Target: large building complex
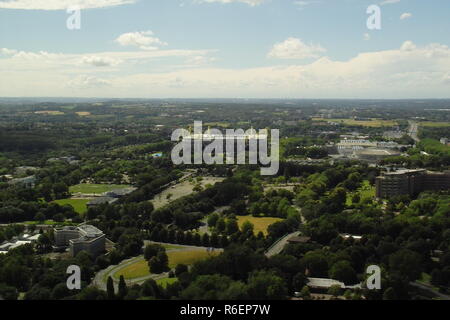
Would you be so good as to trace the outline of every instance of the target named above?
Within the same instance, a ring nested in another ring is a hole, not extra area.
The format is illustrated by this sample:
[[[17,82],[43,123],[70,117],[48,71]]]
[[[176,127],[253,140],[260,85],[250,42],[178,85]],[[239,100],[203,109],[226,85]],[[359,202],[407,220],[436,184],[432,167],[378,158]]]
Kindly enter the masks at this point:
[[[58,248],[62,248],[69,247],[72,256],[76,256],[81,251],[86,251],[95,257],[102,253],[105,249],[105,236],[103,232],[97,228],[91,225],[87,225],[83,224],[76,227],[66,227],[54,229],[55,245]]]
[[[392,172],[387,172],[376,178],[376,197],[381,198],[387,198],[399,195],[408,195],[413,196],[423,191],[430,190],[445,190],[450,189],[450,171],[442,172],[433,172],[422,169],[416,169],[414,170],[400,170]]]

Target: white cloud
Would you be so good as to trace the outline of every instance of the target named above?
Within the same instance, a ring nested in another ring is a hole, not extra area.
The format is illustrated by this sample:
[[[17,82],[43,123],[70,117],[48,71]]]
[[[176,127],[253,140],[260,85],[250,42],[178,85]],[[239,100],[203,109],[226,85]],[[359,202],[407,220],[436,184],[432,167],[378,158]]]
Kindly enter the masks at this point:
[[[319,57],[321,53],[327,51],[319,45],[315,45],[311,44],[309,45],[304,43],[301,39],[291,37],[283,41],[274,45],[268,55],[270,57],[282,59],[296,59],[315,58]]]
[[[380,4],[380,5],[393,4],[398,3],[402,0],[386,0],[384,2],[383,0]]]
[[[79,76],[78,76],[74,79],[68,82],[67,85],[68,87],[84,89],[91,88],[96,88],[110,86],[111,82],[105,79],[100,78],[93,76],[85,75],[81,75]]]
[[[402,44],[401,49],[403,51],[412,51],[416,49],[416,45],[411,41],[407,40],[409,41],[406,41]]]
[[[294,6],[295,5],[301,10],[307,6],[308,6],[312,4],[320,3],[322,1],[314,0],[298,0],[293,2]]]
[[[152,31],[142,31],[140,32],[133,32],[125,33],[119,36],[115,41],[122,46],[133,46],[138,47],[144,50],[156,50],[160,46],[164,46],[168,44],[164,42],[158,38],[153,36],[154,35]]]
[[[67,54],[43,52],[26,52],[10,49],[16,53],[8,55],[0,55],[0,96],[82,96],[115,97],[179,97],[191,97],[298,98],[449,98],[450,47],[439,43],[419,46],[410,41],[406,41],[398,48],[389,50],[361,53],[350,59],[340,61],[325,57],[320,58],[311,63],[239,69],[216,68],[210,65],[194,65],[181,69],[176,66],[168,66],[164,71],[156,70],[143,63],[158,57],[162,57],[196,61],[198,56],[208,56],[209,51],[169,50]],[[95,68],[87,64],[79,65],[83,58],[91,56],[107,57],[123,62],[113,67]],[[138,68],[131,68],[134,62],[139,62]],[[160,58],[155,66],[161,63]]]
[[[196,56],[188,57],[187,62],[190,65],[196,65],[196,66],[209,64],[212,62],[216,61],[216,59],[212,57],[208,57],[203,55],[198,55]]]
[[[82,58],[82,63],[92,65],[97,67],[114,66],[120,63],[120,61],[118,60],[107,57],[97,56],[86,56]]]
[[[77,6],[81,9],[89,9],[109,7],[117,6],[127,4],[135,3],[137,0],[5,0],[0,0],[0,8],[5,9],[37,10],[66,10],[70,7]]]
[[[6,55],[12,55],[17,53],[17,50],[10,49],[6,48],[1,48],[0,51],[1,54]]]
[[[400,20],[404,20],[412,17],[412,14],[410,13],[403,13],[402,15],[401,13]]]
[[[196,3],[220,3],[224,4],[237,3],[244,3],[250,6],[257,6],[266,1],[264,0],[195,0]]]

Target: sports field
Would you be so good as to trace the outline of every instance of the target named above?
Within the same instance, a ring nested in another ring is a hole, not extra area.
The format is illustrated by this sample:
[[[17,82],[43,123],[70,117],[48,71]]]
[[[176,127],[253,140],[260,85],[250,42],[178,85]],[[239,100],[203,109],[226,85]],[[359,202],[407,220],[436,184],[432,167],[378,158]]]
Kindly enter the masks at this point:
[[[80,184],[69,187],[69,191],[72,193],[94,194],[99,194],[117,189],[126,188],[130,187],[129,185],[109,184]]]
[[[270,225],[276,222],[284,220],[280,218],[268,217],[254,217],[250,215],[247,216],[237,216],[238,222],[239,227],[241,228],[243,224],[247,221],[251,222],[254,226],[254,234],[257,235],[261,230],[265,236],[268,234],[267,230]]]

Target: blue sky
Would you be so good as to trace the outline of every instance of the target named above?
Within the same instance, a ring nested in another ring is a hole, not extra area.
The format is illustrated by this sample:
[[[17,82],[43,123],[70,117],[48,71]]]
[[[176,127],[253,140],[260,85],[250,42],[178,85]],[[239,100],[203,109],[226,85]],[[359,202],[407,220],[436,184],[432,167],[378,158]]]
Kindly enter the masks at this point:
[[[450,0],[420,0],[272,0],[0,0],[0,96],[72,96],[95,97],[162,97],[323,98],[449,98],[450,86],[450,18]],[[381,10],[381,30],[368,30],[366,24],[368,17],[367,6],[377,4]],[[65,10],[72,5],[80,5],[81,29],[69,30],[65,24],[70,15]]]

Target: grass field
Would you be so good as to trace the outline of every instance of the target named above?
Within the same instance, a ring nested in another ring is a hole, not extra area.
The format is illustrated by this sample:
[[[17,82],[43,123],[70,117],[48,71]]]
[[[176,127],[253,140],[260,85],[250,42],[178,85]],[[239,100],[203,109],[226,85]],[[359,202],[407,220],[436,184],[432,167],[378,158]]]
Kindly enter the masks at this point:
[[[373,118],[372,120],[363,121],[351,119],[335,119],[315,118],[311,119],[314,121],[329,121],[353,126],[374,127],[390,127],[398,125],[399,124],[395,121],[391,120],[387,120],[377,119]]]
[[[217,255],[220,253],[217,251],[212,253],[208,253],[205,249],[192,249],[194,250],[175,251],[171,251],[167,252],[169,260],[169,267],[172,268],[179,264],[183,264],[190,265],[198,261],[208,258],[208,257]],[[135,262],[117,271],[113,276],[114,278],[119,279],[121,274],[126,279],[131,279],[143,277],[150,275],[148,263],[145,259],[140,259]]]
[[[428,122],[424,121],[419,123],[419,126],[424,127],[450,127],[450,122]]]
[[[351,193],[347,193],[346,205],[352,205],[352,198],[355,193],[359,193],[360,197],[361,200],[366,198],[373,199],[375,196],[375,186],[371,186],[368,180],[364,180],[361,187],[355,192]]]
[[[104,184],[79,184],[69,187],[69,191],[72,193],[94,194],[99,194],[116,189],[131,187],[128,185]]]
[[[247,221],[251,222],[254,226],[254,234],[257,235],[261,230],[265,236],[266,234],[267,236],[267,228],[272,224],[279,221],[280,221],[284,220],[280,218],[266,217],[254,217],[250,215],[248,216],[237,216],[238,222],[239,227],[241,228],[243,224]]]
[[[89,116],[92,114],[89,112],[77,112],[75,113],[79,116]]]
[[[176,245],[168,244],[161,244],[166,250],[178,249],[182,249],[185,247]]]
[[[59,200],[55,200],[54,202],[62,206],[63,205],[70,205],[74,208],[75,212],[80,213],[78,214],[83,214],[87,211],[87,207],[86,204],[91,200],[89,199],[63,199]]]
[[[49,110],[45,110],[43,111],[38,111],[34,112],[35,114],[52,115],[64,115],[64,112],[58,111]]]

